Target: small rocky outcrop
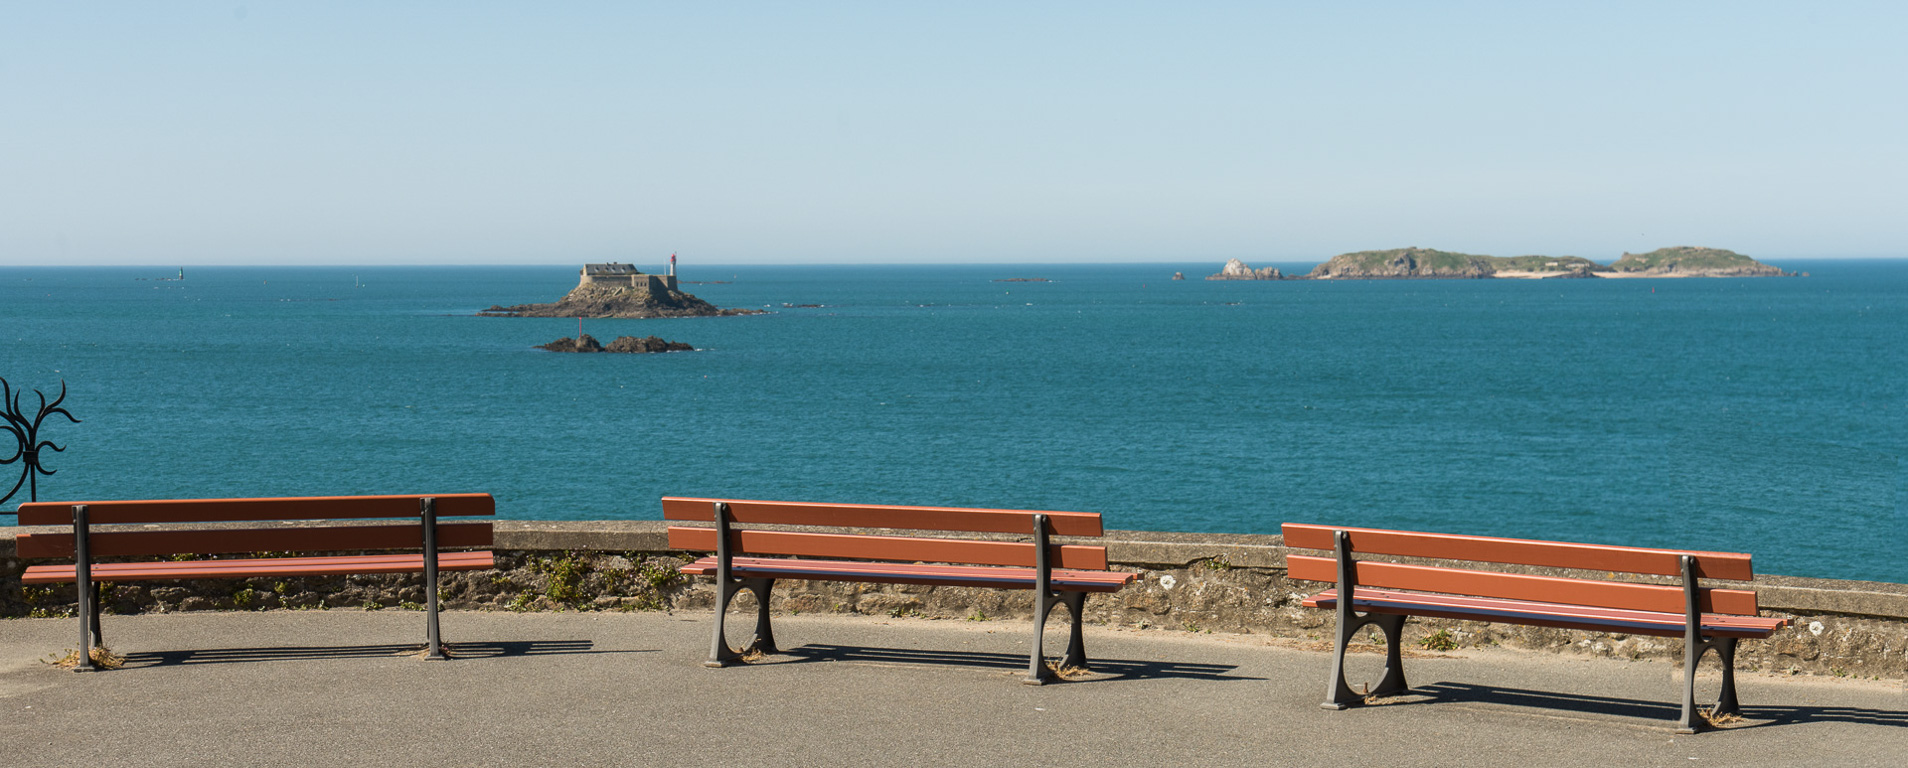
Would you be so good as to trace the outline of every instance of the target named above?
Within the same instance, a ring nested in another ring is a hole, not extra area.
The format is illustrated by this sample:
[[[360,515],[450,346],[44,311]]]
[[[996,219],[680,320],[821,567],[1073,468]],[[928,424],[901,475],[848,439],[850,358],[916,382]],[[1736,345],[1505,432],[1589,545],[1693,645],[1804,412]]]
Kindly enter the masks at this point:
[[[578,338],[565,337],[549,343],[537,346],[537,348],[558,352],[601,352],[602,348],[599,342],[593,337],[588,334],[581,334]]]
[[[1729,250],[1700,247],[1679,246],[1660,249],[1643,254],[1624,253],[1622,257],[1610,266],[1610,271],[1641,275],[1724,277],[1763,276],[1792,276],[1796,274],[1758,261],[1752,258]]]
[[[1185,278],[1183,272],[1175,272],[1171,278],[1171,280],[1179,281],[1183,281]]]
[[[685,343],[664,340],[657,336],[642,337],[624,336],[616,338],[607,346],[602,345],[593,337],[588,334],[581,334],[575,339],[566,337],[537,347],[548,351],[590,353],[599,352],[622,353],[654,353],[680,351],[693,351],[693,346]]]
[[[1240,260],[1235,258],[1229,260],[1219,273],[1207,276],[1205,280],[1278,280],[1285,279],[1279,269],[1269,267],[1257,269],[1253,269]],[[1177,272],[1174,279],[1184,279]]]
[[[690,344],[665,340],[655,336],[642,337],[625,336],[614,339],[603,351],[614,353],[653,353],[683,351],[693,351],[694,347]]]
[[[655,318],[722,316],[764,314],[763,310],[719,308],[691,294],[668,288],[653,290],[647,286],[616,285],[591,283],[578,286],[557,302],[546,304],[526,304],[507,307],[496,305],[479,312],[479,316],[502,317]]]

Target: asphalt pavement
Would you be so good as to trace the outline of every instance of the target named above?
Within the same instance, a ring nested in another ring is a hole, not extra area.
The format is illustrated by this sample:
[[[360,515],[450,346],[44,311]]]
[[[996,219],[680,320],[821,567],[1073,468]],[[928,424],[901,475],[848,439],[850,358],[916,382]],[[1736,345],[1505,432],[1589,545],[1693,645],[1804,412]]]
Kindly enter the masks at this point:
[[[1746,718],[1727,729],[1675,735],[1679,665],[1494,649],[1418,655],[1405,663],[1412,694],[1343,712],[1322,710],[1329,654],[1309,644],[1263,637],[1094,627],[1086,637],[1093,675],[1043,686],[1023,685],[1029,626],[1024,620],[962,621],[801,615],[778,617],[776,633],[785,652],[742,667],[707,669],[709,613],[446,613],[442,628],[457,657],[445,662],[417,658],[424,617],[419,612],[335,610],[107,616],[104,633],[126,666],[89,675],[60,670],[43,660],[78,643],[75,619],[0,620],[0,766],[897,766],[1282,766],[1781,765],[1896,766],[1908,764],[1908,694],[1902,682],[1753,674],[1738,676]],[[1375,679],[1381,656],[1358,655],[1352,672]],[[1702,673],[1698,690],[1715,694],[1717,675]],[[1050,630],[1048,647],[1063,647],[1061,633]]]

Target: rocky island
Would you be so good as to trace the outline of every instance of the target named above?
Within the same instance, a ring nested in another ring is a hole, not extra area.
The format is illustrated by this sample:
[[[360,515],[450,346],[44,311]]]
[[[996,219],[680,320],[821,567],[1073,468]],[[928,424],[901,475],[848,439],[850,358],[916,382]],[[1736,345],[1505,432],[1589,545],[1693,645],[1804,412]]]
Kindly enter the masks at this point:
[[[1285,278],[1279,269],[1268,267],[1254,270],[1239,259],[1235,258],[1228,260],[1219,273],[1207,276],[1205,280],[1279,280]],[[1183,279],[1176,274],[1175,279]]]
[[[627,263],[586,264],[578,285],[556,303],[506,306],[497,305],[478,312],[480,316],[501,317],[656,318],[724,316],[764,314],[762,310],[719,308],[693,295],[680,291],[674,274],[662,275],[644,274]]]
[[[1644,254],[1624,253],[1620,259],[1607,268],[1609,272],[1630,276],[1685,277],[1795,276],[1797,274],[1759,262],[1752,258],[1729,250],[1697,247],[1680,246],[1660,249]]]
[[[1408,248],[1341,254],[1315,268],[1306,276],[1311,279],[1473,279],[1496,278],[1571,278],[1594,277],[1596,272],[1607,269],[1589,260],[1578,257],[1519,256],[1515,257],[1494,257],[1412,247]]]
[[[602,345],[593,337],[587,334],[581,334],[576,339],[565,337],[547,344],[538,345],[538,348],[558,352],[593,353],[599,352],[620,353],[655,353],[681,351],[693,351],[693,346],[685,343],[668,341],[655,336],[643,337],[622,336],[615,339],[607,346]]]
[[[1477,279],[1500,278],[1531,279],[1646,277],[1792,276],[1796,275],[1729,250],[1693,247],[1664,248],[1645,254],[1625,254],[1616,263],[1606,266],[1584,258],[1571,256],[1538,256],[1494,257],[1415,247],[1341,254],[1317,266],[1303,279]]]

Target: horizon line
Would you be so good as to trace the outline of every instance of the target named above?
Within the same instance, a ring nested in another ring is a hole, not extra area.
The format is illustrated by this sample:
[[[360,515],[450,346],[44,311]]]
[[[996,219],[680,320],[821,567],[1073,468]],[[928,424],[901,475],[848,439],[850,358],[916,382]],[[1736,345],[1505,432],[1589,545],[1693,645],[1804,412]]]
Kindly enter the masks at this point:
[[[427,267],[565,267],[588,263],[624,263],[642,266],[642,261],[586,261],[550,262],[426,262],[404,263],[285,263],[281,264],[168,262],[124,263],[0,264],[0,269],[31,268],[158,268],[175,269],[198,268],[319,268],[386,269]],[[691,262],[692,267],[887,267],[1004,266],[1027,267],[1177,265],[1220,264],[1235,258],[1252,263],[1283,264],[1311,263],[1322,264],[1330,260],[1290,259],[1277,258],[1250,260],[1239,257],[1186,261],[1055,261],[1031,262],[1005,261],[888,262],[870,261],[814,262]],[[1751,258],[1767,263],[1771,260],[1822,261],[1893,261],[1908,260],[1908,253],[1893,255],[1772,256]],[[657,263],[668,264],[665,258]]]

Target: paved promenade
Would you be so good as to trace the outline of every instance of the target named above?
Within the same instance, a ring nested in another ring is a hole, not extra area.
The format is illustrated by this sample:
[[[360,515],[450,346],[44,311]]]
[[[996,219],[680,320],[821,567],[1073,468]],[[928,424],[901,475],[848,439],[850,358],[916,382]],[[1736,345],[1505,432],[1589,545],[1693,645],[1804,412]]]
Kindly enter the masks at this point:
[[[709,616],[704,613],[447,613],[442,626],[461,658],[433,663],[402,655],[422,631],[421,613],[330,611],[106,616],[106,637],[129,661],[123,670],[82,676],[39,662],[77,642],[74,620],[0,620],[0,765],[7,766],[689,766],[1273,766],[1782,765],[1899,766],[1908,759],[1908,696],[1900,683],[1747,674],[1739,682],[1748,720],[1728,730],[1681,737],[1670,732],[1678,684],[1676,666],[1494,650],[1406,660],[1414,696],[1340,713],[1320,710],[1328,654],[1258,637],[1094,628],[1087,639],[1098,672],[1093,678],[1039,687],[1020,685],[1027,623],[805,616],[778,618],[777,635],[789,653],[746,668],[704,669]],[[1371,671],[1381,659],[1367,655],[1355,659]],[[1716,677],[1698,676],[1713,696]]]

